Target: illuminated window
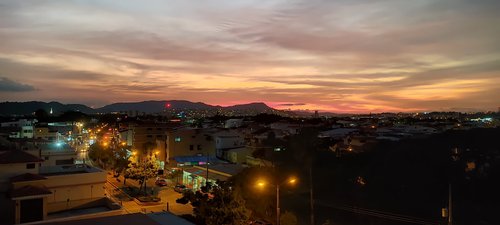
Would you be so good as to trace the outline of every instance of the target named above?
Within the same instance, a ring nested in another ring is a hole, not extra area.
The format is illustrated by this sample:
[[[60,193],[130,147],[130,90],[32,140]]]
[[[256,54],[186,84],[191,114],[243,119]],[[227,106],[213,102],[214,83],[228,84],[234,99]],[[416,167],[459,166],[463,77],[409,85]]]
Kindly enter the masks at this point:
[[[181,142],[181,138],[179,137],[175,137],[174,141],[175,139],[175,142]]]

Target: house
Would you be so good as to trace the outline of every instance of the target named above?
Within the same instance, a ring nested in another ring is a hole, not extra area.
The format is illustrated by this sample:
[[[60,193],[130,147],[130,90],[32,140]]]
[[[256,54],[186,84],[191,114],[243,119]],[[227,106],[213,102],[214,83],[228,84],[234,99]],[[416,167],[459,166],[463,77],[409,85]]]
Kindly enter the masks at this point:
[[[224,131],[214,134],[213,136],[215,140],[216,156],[222,159],[224,159],[230,161],[227,156],[229,150],[234,149],[241,148],[245,146],[245,141],[243,137],[242,137],[238,134],[234,132],[228,131]]]
[[[43,220],[47,218],[47,214],[57,212],[74,209],[103,205],[108,203],[105,192],[106,172],[100,169],[86,165],[63,165],[41,166],[44,160],[39,157],[22,150],[5,150],[0,152],[0,192],[2,192],[0,200],[0,206],[4,210],[1,216],[5,220],[15,224]]]

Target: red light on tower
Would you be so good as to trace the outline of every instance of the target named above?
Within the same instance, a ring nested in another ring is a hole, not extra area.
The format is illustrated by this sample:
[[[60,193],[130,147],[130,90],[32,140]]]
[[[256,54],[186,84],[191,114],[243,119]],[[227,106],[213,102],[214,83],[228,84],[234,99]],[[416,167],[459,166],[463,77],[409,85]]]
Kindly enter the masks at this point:
[[[165,106],[165,108],[170,108],[171,106],[171,104],[170,103],[166,103]]]

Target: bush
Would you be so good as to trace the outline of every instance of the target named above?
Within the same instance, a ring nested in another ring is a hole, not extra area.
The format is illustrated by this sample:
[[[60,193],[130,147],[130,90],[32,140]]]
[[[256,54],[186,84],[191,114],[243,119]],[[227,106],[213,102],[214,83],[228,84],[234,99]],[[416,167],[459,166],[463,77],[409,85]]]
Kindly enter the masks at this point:
[[[142,202],[159,202],[161,199],[157,197],[151,196],[140,196],[142,197],[137,197],[138,200]]]
[[[280,215],[280,224],[285,225],[298,225],[297,218],[292,212],[286,211]]]

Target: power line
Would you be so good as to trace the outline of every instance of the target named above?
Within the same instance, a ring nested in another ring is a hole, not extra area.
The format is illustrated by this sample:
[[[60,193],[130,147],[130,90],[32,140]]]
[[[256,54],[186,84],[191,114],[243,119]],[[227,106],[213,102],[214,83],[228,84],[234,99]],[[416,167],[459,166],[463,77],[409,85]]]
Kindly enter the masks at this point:
[[[363,208],[352,206],[344,205],[340,205],[329,203],[324,202],[320,200],[315,200],[315,203],[327,207],[351,212],[353,213],[366,215],[392,220],[410,223],[426,225],[438,225],[441,223],[437,221],[431,221],[421,218],[410,216],[399,214],[377,210]]]

